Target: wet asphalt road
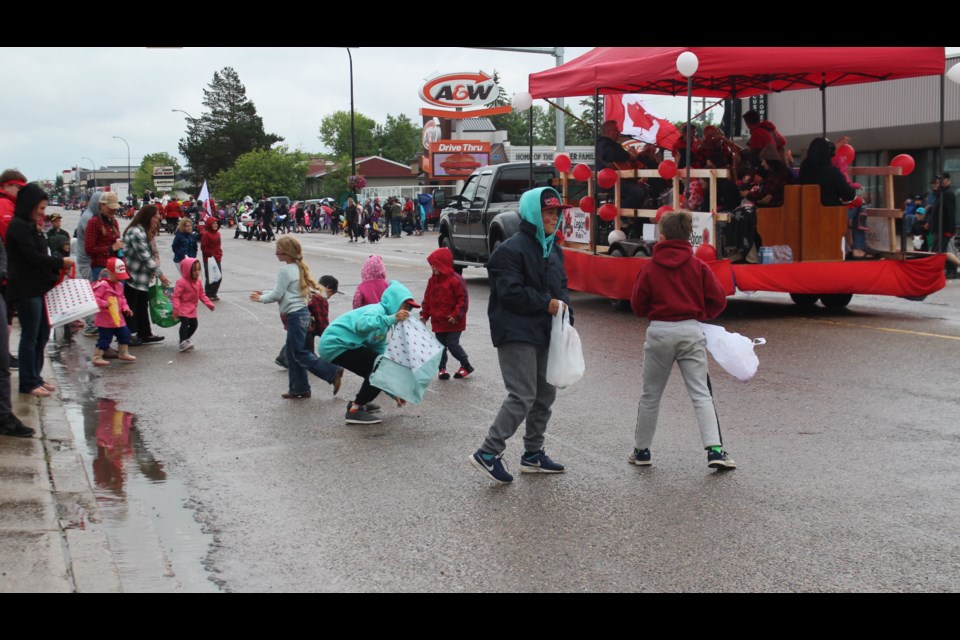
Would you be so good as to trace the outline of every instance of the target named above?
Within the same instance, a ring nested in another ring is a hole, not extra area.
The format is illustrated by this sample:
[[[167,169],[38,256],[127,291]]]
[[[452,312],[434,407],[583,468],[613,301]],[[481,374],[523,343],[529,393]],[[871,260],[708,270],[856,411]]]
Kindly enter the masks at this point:
[[[923,302],[857,295],[846,311],[801,310],[781,294],[736,295],[717,323],[751,337],[765,336],[757,378],[744,385],[710,363],[725,444],[740,468],[722,475],[707,468],[690,402],[676,370],[666,389],[650,469],[630,465],[646,321],[615,311],[601,298],[574,293],[572,299],[587,361],[586,378],[558,395],[545,449],[568,468],[567,474],[541,477],[519,474],[520,435],[510,440],[505,458],[516,478],[512,486],[496,487],[467,463],[467,456],[478,447],[505,393],[486,322],[487,282],[484,270],[465,271],[472,303],[463,344],[477,370],[468,380],[434,381],[422,404],[397,409],[382,401],[384,424],[365,427],[344,425],[345,402],[359,389],[359,379],[348,372],[337,400],[327,384],[311,376],[312,400],[281,401],[288,377],[273,361],[285,338],[276,306],[248,302],[250,290],[271,288],[278,267],[271,244],[236,240],[223,231],[225,279],[215,313],[200,308],[195,353],[178,354],[175,329],[160,329],[164,344],[135,349],[137,364],[91,371],[93,393],[137,415],[139,435],[168,473],[189,488],[189,508],[215,540],[204,563],[221,589],[238,592],[375,591],[957,591],[960,580],[955,488],[958,484],[957,374],[960,357],[960,285],[955,281]],[[436,246],[435,235],[382,241],[372,246],[317,234],[300,236],[312,273],[336,275],[344,293],[331,304],[332,318],[350,309],[362,261],[375,250],[384,257],[390,279],[399,279],[421,297],[430,273],[424,256]],[[159,241],[168,272],[173,269],[169,235]],[[91,351],[93,340],[81,337],[72,349]],[[64,228],[74,229],[76,212],[67,212]]]

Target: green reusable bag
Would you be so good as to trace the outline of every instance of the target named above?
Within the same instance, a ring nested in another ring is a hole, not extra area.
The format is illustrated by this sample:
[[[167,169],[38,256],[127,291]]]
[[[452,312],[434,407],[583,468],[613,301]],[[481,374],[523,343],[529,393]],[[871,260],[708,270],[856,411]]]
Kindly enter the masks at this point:
[[[159,280],[154,280],[149,290],[149,306],[151,322],[155,325],[165,328],[173,327],[179,323],[179,319],[173,319],[172,288],[165,288],[160,284]]]

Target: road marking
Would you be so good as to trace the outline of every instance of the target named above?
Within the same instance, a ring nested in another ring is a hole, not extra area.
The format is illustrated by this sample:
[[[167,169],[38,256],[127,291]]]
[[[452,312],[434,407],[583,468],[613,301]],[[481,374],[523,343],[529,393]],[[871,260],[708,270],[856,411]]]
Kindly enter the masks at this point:
[[[879,327],[863,324],[822,319],[807,318],[816,322],[856,328],[862,328],[877,331],[913,335],[923,337],[930,337],[951,340],[956,340],[960,341],[960,336],[952,336],[941,334],[883,327]]]

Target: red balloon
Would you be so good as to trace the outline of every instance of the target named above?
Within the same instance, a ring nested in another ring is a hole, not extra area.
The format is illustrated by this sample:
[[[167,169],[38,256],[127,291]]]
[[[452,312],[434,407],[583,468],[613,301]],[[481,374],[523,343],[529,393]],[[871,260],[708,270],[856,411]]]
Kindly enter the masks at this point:
[[[836,149],[836,155],[844,158],[848,164],[852,164],[854,160],[855,156],[855,150],[850,144],[844,144]]]
[[[554,161],[555,168],[562,173],[565,173],[569,171],[572,165],[572,161],[569,155],[564,153],[560,153],[555,156]]]
[[[659,222],[665,213],[670,212],[674,210],[672,206],[668,205],[664,205],[659,208],[656,213],[656,217],[655,218],[656,222]]]
[[[915,160],[908,154],[900,154],[892,159],[889,166],[896,167],[901,167],[902,171],[901,175],[908,175],[915,169]]]
[[[695,256],[704,262],[715,261],[717,257],[716,249],[710,244],[700,244],[695,251]]]
[[[603,188],[606,189],[613,187],[619,180],[619,175],[614,169],[608,168],[604,168],[598,173],[597,178],[598,185]]]
[[[579,204],[579,208],[586,213],[593,213],[595,205],[594,197],[589,196],[585,196],[580,200]]]
[[[598,214],[601,219],[607,222],[615,220],[618,215],[618,209],[614,204],[606,203],[599,208]]]
[[[589,166],[581,163],[575,166],[573,170],[573,175],[575,179],[579,181],[584,182],[590,179],[592,172]]]
[[[677,167],[675,162],[671,160],[663,160],[658,167],[658,171],[661,177],[665,179],[671,179],[677,174]]]

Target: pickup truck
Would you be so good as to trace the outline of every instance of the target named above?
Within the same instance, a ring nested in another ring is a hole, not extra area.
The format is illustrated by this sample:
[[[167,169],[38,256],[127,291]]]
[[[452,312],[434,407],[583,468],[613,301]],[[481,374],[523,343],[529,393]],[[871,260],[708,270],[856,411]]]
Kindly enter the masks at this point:
[[[467,266],[485,267],[493,250],[518,230],[520,221],[518,208],[521,195],[530,188],[530,164],[525,162],[516,162],[478,168],[468,177],[459,195],[448,197],[442,190],[433,191],[434,203],[441,209],[438,246],[449,248],[453,254],[455,270],[459,273]],[[552,165],[542,164],[533,166],[533,187],[552,186],[552,180],[558,177],[558,172]]]

